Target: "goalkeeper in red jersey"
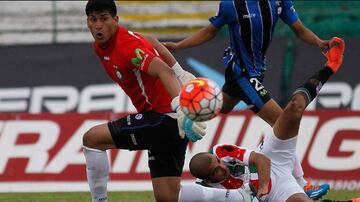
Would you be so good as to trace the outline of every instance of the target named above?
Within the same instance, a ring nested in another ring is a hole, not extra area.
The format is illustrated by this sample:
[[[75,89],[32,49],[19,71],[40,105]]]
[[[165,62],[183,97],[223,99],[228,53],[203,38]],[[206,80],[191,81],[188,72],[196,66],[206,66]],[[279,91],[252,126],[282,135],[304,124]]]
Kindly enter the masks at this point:
[[[183,71],[173,58],[166,54],[164,58],[156,51],[151,43],[139,34],[129,31],[125,28],[118,25],[118,20],[116,6],[114,0],[89,0],[86,6],[87,22],[88,27],[95,41],[94,48],[101,61],[106,72],[113,81],[117,83],[130,98],[138,113],[128,115],[120,119],[92,127],[83,136],[83,149],[86,161],[86,172],[93,202],[107,202],[107,186],[109,166],[106,150],[111,149],[144,150],[148,150],[148,162],[156,201],[177,201],[180,188],[180,180],[184,163],[186,149],[189,136],[205,136],[205,124],[193,122],[184,115],[178,106],[178,96],[180,89],[179,79],[183,83],[194,77],[190,73]]]

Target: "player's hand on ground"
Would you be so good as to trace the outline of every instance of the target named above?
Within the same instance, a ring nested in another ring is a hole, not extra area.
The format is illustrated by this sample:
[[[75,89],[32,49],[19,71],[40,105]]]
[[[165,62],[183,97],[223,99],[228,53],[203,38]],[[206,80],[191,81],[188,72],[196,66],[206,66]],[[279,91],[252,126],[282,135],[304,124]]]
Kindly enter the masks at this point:
[[[163,45],[169,50],[177,50],[178,48],[178,44],[174,42],[162,42],[162,46]]]
[[[241,187],[236,190],[242,195],[243,199],[243,201],[247,201],[258,202],[257,198],[256,197],[256,191],[254,187],[253,185],[252,187],[252,185],[248,183],[244,183]]]
[[[256,194],[258,195],[256,195],[259,201],[264,201],[266,196],[268,193],[268,187],[266,186],[262,187],[259,187]]]
[[[180,108],[179,103],[179,98],[175,97],[171,103],[173,111],[174,110],[176,110],[177,115],[177,119],[179,131],[179,136],[180,134],[181,138],[185,138],[185,135],[191,142],[195,142],[198,140],[202,139],[202,138],[205,134],[206,124],[202,122],[194,122],[185,115]]]

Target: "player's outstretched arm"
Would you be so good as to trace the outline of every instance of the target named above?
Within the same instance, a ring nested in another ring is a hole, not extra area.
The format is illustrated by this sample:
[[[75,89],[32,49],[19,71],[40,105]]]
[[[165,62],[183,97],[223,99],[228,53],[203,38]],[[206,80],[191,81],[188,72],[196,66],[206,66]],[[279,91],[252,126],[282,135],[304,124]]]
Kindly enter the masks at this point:
[[[238,189],[223,189],[206,187],[201,185],[195,184],[192,184],[182,185],[181,188],[179,195],[179,202],[207,202],[211,201],[226,202],[246,202],[250,201],[257,202],[258,200],[257,199],[253,199],[251,195],[252,194],[251,190],[247,190],[242,188]]]
[[[187,48],[196,46],[204,43],[210,40],[216,36],[218,32],[218,29],[214,26],[211,24],[209,24],[209,25],[201,29],[192,35],[178,42],[163,42],[163,45],[169,49],[170,50],[174,50]]]
[[[175,58],[165,46],[155,37],[148,35],[143,35],[146,40],[152,44],[155,49],[161,57],[166,64],[173,69],[175,73],[177,78],[181,83],[183,85],[191,80],[195,78],[195,76],[189,72],[185,71],[176,60]]]
[[[162,44],[161,43],[156,37],[150,35],[142,34],[142,35],[146,40],[152,44],[154,48],[158,53],[166,64],[170,67],[171,67],[177,62],[175,58],[166,47]]]
[[[180,85],[178,81],[177,83],[177,79],[173,70],[164,62],[160,59],[160,58],[154,57],[150,63],[148,69],[147,73],[152,76],[159,78],[166,89],[172,98],[176,97],[179,95],[180,89]]]
[[[256,167],[258,172],[259,184],[257,192],[257,197],[259,197],[259,198],[267,194],[268,192],[268,187],[270,179],[270,172],[271,162],[269,158],[262,154],[255,152],[251,152],[249,159],[249,164],[250,166],[254,166]]]
[[[173,109],[176,110],[179,130],[179,134],[183,139],[186,134],[191,141],[196,141],[200,139],[205,135],[205,131],[206,125],[202,123],[198,122],[194,122],[189,119],[185,117],[184,113],[180,109],[179,104],[179,97],[178,97],[180,90],[180,85],[176,78],[174,71],[164,62],[160,58],[154,57],[150,63],[148,69],[147,73],[152,76],[159,78],[170,95],[173,99],[171,104],[175,103],[176,107],[172,106]],[[197,140],[192,140],[189,135],[193,137],[199,137],[195,139]]]
[[[322,49],[328,49],[329,47],[329,40],[323,40],[319,38],[316,34],[306,27],[305,27],[301,21],[302,20],[296,20],[291,26],[292,29],[296,36],[304,42],[313,45],[315,45]]]

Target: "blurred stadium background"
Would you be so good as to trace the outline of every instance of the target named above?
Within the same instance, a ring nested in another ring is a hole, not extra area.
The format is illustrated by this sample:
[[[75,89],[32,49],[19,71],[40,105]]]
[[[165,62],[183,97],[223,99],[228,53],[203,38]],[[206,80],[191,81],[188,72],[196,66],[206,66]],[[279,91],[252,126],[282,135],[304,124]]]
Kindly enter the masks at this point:
[[[86,27],[86,16],[84,12],[86,1],[0,1],[0,192],[38,192],[87,191],[84,159],[81,153],[81,136],[90,126],[135,111],[133,107],[126,96],[108,79],[92,49],[92,38]],[[303,23],[325,40],[338,35],[346,40],[347,46],[343,68],[323,88],[318,98],[309,107],[302,123],[298,145],[298,153],[303,165],[306,177],[316,182],[329,182],[333,190],[349,190],[342,197],[360,197],[360,61],[360,1],[295,1],[294,5]],[[216,14],[218,6],[218,1],[117,1],[120,23],[131,30],[153,35],[163,40],[179,40],[208,24],[208,18]],[[289,28],[281,22],[276,27],[276,35],[268,51],[268,69],[265,83],[276,100],[284,104],[295,87],[312,73],[314,68],[320,67],[325,61],[317,48],[298,41]],[[190,146],[187,153],[187,161],[195,153],[207,150],[216,143],[234,143],[254,148],[261,136],[271,129],[265,123],[240,106],[232,114],[215,118],[209,125],[208,134],[203,140]],[[147,165],[147,152],[110,151],[109,156],[111,160],[111,169],[109,191],[139,191],[151,189]],[[212,41],[199,47],[174,52],[176,57],[184,68],[200,76],[210,77],[221,85],[223,81],[222,51],[228,44],[228,32],[224,28],[218,37]],[[193,183],[185,162],[184,183]],[[59,201],[78,201],[82,198],[67,198]],[[10,200],[10,195],[0,195],[0,199]],[[145,196],[142,200],[152,200],[151,196]],[[332,199],[345,200],[332,195]],[[41,197],[32,201],[42,201]]]

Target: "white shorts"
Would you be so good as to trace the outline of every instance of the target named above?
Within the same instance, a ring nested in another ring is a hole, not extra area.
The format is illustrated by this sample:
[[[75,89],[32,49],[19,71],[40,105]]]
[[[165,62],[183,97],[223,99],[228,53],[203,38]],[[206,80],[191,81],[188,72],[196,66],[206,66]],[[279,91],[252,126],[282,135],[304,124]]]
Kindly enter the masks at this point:
[[[272,187],[270,192],[266,198],[266,201],[277,202],[285,202],[288,198],[294,194],[299,193],[303,193],[305,194],[303,189],[297,183],[295,179],[292,175],[293,170],[295,161],[296,149],[297,137],[292,138],[287,140],[280,140],[272,133],[265,137],[263,144],[258,147],[256,151],[262,153],[271,159],[271,177]]]

